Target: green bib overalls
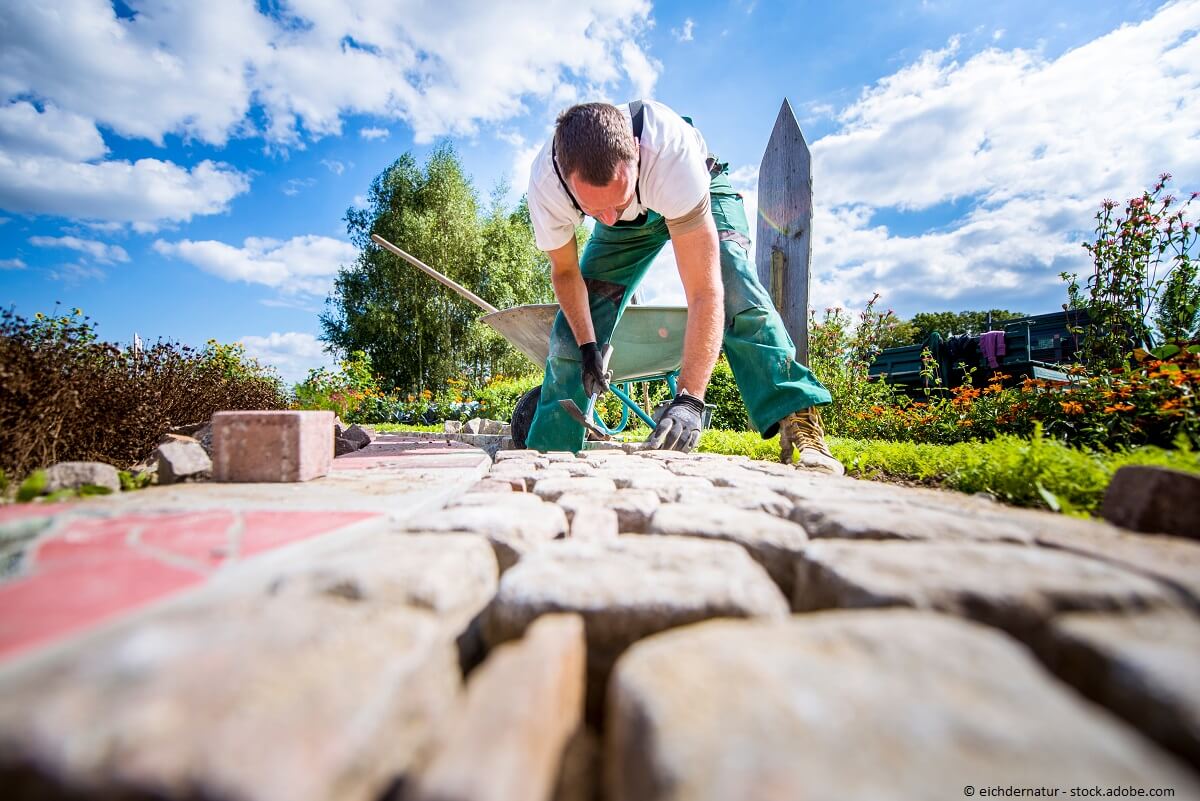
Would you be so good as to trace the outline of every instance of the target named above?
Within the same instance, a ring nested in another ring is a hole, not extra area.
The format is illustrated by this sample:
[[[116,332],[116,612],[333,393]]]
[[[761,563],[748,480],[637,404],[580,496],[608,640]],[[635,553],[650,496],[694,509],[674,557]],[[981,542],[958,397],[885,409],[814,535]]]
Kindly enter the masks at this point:
[[[711,208],[719,238],[720,263],[724,294],[723,348],[754,427],[767,438],[775,435],[780,420],[796,410],[831,403],[831,395],[807,367],[795,361],[795,347],[748,257],[749,232],[742,201],[729,183],[726,164],[715,164],[710,183]],[[624,310],[658,252],[670,239],[664,217],[651,211],[643,223],[605,225],[597,222],[580,260],[581,273],[588,288],[590,309],[598,345],[606,344]],[[572,398],[582,410],[587,404],[582,382],[580,350],[564,314],[560,310],[554,323],[539,404],[527,438],[527,447],[543,451],[581,451],[585,434],[583,427],[560,408],[559,400]]]

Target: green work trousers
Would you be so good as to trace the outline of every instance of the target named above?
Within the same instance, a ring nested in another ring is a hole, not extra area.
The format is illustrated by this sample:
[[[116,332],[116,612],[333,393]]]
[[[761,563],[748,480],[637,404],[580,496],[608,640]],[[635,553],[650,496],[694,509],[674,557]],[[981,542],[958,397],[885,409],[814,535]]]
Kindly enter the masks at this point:
[[[831,402],[831,395],[808,368],[795,360],[795,347],[769,297],[759,281],[748,254],[749,230],[741,198],[732,188],[723,165],[718,165],[710,183],[711,208],[719,238],[720,263],[724,294],[723,347],[753,425],[767,439],[776,433],[780,420],[794,411]],[[606,343],[654,258],[670,238],[664,218],[651,211],[643,224],[606,226],[598,221],[581,257],[580,268],[588,290],[591,314],[598,344]],[[539,404],[527,438],[527,446],[542,451],[581,451],[586,430],[559,407],[559,400],[572,398],[582,410],[586,405],[582,379],[580,350],[564,314],[560,310],[554,323]]]

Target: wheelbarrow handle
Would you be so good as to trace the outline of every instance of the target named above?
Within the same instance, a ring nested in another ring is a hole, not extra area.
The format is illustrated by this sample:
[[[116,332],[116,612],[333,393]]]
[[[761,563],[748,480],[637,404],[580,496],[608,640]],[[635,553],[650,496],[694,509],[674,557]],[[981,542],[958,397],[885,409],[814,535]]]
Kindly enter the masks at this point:
[[[407,261],[415,267],[449,288],[488,313],[493,313],[499,310],[456,282],[407,253],[377,234],[371,234],[371,240]]]

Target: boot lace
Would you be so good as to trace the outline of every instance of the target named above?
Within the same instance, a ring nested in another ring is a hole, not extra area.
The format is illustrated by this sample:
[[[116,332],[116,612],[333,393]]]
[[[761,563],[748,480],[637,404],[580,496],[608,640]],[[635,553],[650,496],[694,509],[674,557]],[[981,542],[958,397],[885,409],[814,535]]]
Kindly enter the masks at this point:
[[[807,447],[812,448],[826,455],[832,456],[825,442],[824,433],[819,413],[815,408],[798,411],[788,416],[785,422],[788,428],[788,432],[793,443],[800,450]]]

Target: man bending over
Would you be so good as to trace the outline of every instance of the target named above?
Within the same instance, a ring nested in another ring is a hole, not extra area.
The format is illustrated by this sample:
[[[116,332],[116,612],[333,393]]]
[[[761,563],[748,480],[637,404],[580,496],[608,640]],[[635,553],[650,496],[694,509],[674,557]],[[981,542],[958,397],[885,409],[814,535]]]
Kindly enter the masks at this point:
[[[781,461],[791,464],[794,448],[800,451],[800,467],[842,474],[844,469],[827,448],[817,406],[830,403],[831,395],[795,357],[795,347],[748,257],[749,233],[741,199],[728,181],[727,166],[710,156],[703,137],[689,121],[661,103],[636,101],[624,107],[594,102],[573,106],[559,116],[553,136],[534,160],[527,197],[538,247],[548,253],[552,266],[552,281],[561,309],[553,328],[541,395],[526,443],[533,449],[577,452],[582,448],[585,430],[560,407],[559,400],[573,398],[582,409],[591,393],[608,388],[600,353],[657,253],[670,240],[689,307],[678,391],[649,438],[648,447],[690,451],[699,439],[705,391],[722,345],[753,424],[765,439],[781,432]],[[585,215],[595,218],[595,229],[579,259],[574,231]]]

